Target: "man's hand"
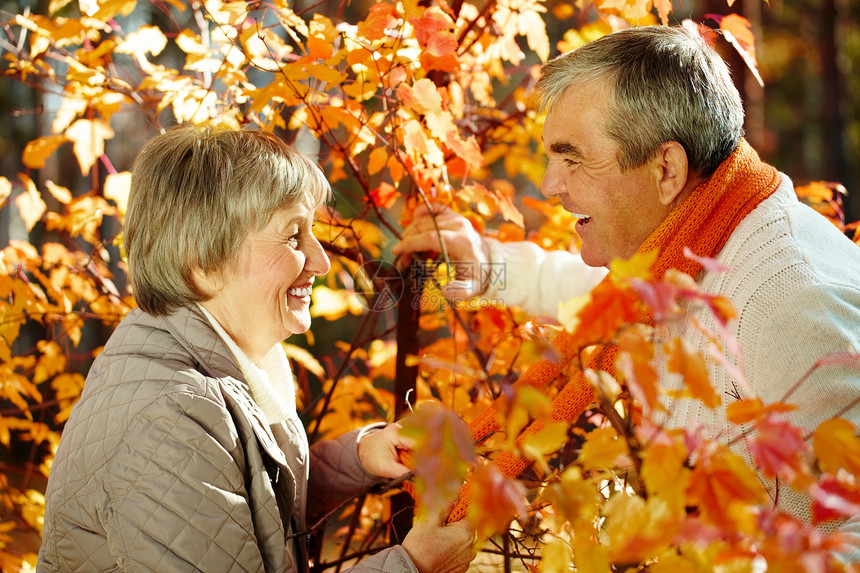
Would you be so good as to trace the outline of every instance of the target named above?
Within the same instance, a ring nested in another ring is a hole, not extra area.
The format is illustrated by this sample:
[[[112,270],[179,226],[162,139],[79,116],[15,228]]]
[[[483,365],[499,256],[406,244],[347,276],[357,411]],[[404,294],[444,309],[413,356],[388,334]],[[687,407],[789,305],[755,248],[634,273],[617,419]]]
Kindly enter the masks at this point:
[[[480,294],[486,291],[488,279],[487,264],[490,260],[489,249],[483,238],[474,228],[468,219],[444,205],[434,204],[431,211],[422,205],[415,209],[413,221],[404,231],[401,241],[393,246],[392,251],[398,258],[400,267],[407,267],[411,254],[425,252],[441,253],[443,242],[449,260],[452,264],[456,273],[455,280],[444,285],[444,292],[453,298],[463,300]]]
[[[417,519],[401,544],[420,573],[464,573],[477,554],[475,544],[476,538],[474,530],[465,519],[445,526],[444,521],[451,508],[447,506],[442,513]]]
[[[411,470],[401,463],[400,453],[405,450],[411,450],[413,446],[413,440],[400,434],[400,424],[393,423],[378,431],[372,432],[362,437],[358,444],[358,453],[359,459],[366,471],[373,475],[383,478],[397,478]]]

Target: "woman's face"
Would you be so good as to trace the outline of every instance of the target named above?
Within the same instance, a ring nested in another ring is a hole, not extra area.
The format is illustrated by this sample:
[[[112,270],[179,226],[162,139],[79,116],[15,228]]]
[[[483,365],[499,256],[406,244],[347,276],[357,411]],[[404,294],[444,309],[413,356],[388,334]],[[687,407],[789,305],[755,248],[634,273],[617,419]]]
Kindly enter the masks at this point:
[[[321,245],[312,232],[314,212],[310,206],[300,205],[292,208],[276,211],[263,230],[252,232],[243,240],[233,264],[224,270],[217,282],[215,295],[202,305],[213,315],[247,355],[254,361],[261,359],[274,345],[294,334],[304,332],[310,327],[311,288],[315,277],[326,274],[330,268],[329,260]]]

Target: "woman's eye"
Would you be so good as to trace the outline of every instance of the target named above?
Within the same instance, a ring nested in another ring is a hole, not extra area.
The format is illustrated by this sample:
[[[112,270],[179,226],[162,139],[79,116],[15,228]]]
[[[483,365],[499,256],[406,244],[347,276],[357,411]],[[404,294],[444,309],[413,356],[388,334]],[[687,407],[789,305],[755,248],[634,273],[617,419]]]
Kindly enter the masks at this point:
[[[286,239],[285,244],[286,244],[293,247],[297,246],[299,242],[299,236],[298,234],[294,234]]]

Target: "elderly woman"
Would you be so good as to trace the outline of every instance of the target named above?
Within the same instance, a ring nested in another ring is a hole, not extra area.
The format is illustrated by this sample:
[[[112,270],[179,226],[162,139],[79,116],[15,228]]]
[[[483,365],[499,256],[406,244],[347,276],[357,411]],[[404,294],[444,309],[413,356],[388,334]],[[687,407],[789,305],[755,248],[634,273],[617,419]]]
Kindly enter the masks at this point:
[[[309,303],[313,279],[329,271],[329,260],[311,230],[316,208],[329,198],[330,188],[319,167],[268,132],[180,126],[154,138],[144,145],[135,163],[125,229],[130,278],[139,307],[121,322],[92,366],[83,393],[64,430],[49,479],[38,571],[307,571],[305,519],[385,479],[407,471],[398,461],[397,449],[409,446],[398,434],[398,426],[370,427],[310,447],[295,408],[293,381],[281,341],[310,327]],[[362,560],[352,571],[421,572],[464,571],[474,556],[472,531],[463,522],[449,526],[429,519],[418,521],[402,543]]]

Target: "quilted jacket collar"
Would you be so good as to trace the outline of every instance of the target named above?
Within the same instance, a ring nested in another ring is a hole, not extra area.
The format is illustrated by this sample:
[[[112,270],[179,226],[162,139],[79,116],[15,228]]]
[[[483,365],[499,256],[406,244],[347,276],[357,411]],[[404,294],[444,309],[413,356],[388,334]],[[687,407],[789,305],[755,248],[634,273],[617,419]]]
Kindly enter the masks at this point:
[[[248,385],[232,353],[214,330],[203,314],[195,307],[183,307],[172,314],[161,318],[167,330],[171,332],[179,343],[193,356],[198,365],[198,369],[207,376],[217,379],[225,397],[243,412],[251,423],[254,433],[267,454],[280,465],[286,466],[286,458],[277,443],[265,416],[253,399]]]

